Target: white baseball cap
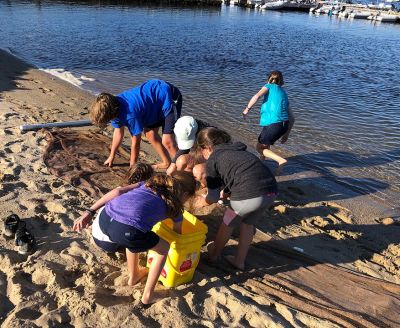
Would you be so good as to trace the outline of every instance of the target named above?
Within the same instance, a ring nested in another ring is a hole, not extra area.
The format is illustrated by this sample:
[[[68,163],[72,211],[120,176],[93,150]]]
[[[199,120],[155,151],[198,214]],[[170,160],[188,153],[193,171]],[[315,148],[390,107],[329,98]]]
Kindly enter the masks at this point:
[[[180,150],[184,150],[191,149],[193,146],[196,138],[196,134],[198,129],[198,125],[196,121],[193,117],[189,116],[183,116],[177,120],[175,124],[174,131],[175,136],[178,147]]]

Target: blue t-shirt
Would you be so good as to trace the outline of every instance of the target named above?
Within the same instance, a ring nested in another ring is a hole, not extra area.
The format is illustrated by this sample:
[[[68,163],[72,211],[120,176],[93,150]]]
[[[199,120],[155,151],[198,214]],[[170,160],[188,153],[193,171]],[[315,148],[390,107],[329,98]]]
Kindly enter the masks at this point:
[[[283,88],[276,84],[266,84],[264,87],[268,89],[268,93],[264,97],[260,112],[260,126],[266,126],[271,124],[280,122],[285,121],[289,119],[288,111],[289,105],[288,97],[286,92]]]
[[[125,91],[117,96],[119,104],[118,117],[110,122],[114,128],[119,128],[123,126],[127,126],[131,135],[133,136],[138,135],[143,131],[143,128],[153,125],[163,120],[171,111],[173,107],[173,96],[170,86],[165,81],[159,80],[149,80],[141,85],[132,89]]]
[[[163,199],[148,188],[142,182],[138,188],[129,191],[117,197],[106,203],[105,208],[106,213],[117,222],[135,227],[135,228],[144,232],[150,231],[155,224],[168,218],[167,213],[167,207]],[[183,220],[182,213],[178,217],[172,218],[174,222],[179,222]]]

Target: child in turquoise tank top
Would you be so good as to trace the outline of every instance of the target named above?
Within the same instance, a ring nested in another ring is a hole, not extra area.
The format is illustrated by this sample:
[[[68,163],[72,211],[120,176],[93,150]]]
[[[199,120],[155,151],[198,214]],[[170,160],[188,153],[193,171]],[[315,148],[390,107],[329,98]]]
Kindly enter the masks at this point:
[[[283,82],[283,77],[281,71],[272,71],[268,77],[267,82],[260,90],[259,92],[252,97],[242,114],[244,119],[250,110],[257,102],[259,98],[265,96],[260,111],[260,124],[263,128],[258,138],[256,148],[262,159],[270,158],[278,163],[278,167],[275,173],[278,176],[281,172],[283,167],[287,162],[287,160],[270,150],[270,146],[274,144],[279,138],[283,144],[288,140],[289,135],[294,123],[294,117],[292,112],[289,107],[289,101],[286,91],[282,88]]]

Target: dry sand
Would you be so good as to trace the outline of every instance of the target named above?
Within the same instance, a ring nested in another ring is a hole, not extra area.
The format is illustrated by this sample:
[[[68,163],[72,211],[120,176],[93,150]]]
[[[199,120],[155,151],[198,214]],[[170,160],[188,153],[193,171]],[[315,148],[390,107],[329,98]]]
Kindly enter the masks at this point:
[[[42,159],[46,143],[43,132],[31,132],[21,134],[19,124],[82,119],[87,118],[87,107],[92,99],[91,95],[64,82],[35,69],[0,50],[0,211],[3,218],[12,213],[20,215],[37,239],[37,251],[27,257],[17,253],[13,241],[0,234],[0,327],[252,327],[368,327],[399,326],[400,298],[400,227],[390,220],[376,220],[373,203],[356,198],[341,200],[322,188],[304,183],[292,175],[280,180],[280,199],[270,216],[258,230],[248,258],[248,271],[235,273],[225,262],[212,266],[202,259],[192,282],[174,289],[165,289],[160,285],[156,288],[165,298],[144,311],[138,305],[143,284],[133,287],[125,286],[127,274],[123,255],[110,257],[90,243],[89,231],[79,234],[71,231],[72,223],[93,200],[78,189],[49,173]],[[200,216],[209,226],[208,240],[212,239],[220,220],[221,208],[214,208],[212,212]],[[148,145],[144,145],[143,155],[150,161],[154,158]],[[232,253],[233,247],[227,247],[226,254]]]

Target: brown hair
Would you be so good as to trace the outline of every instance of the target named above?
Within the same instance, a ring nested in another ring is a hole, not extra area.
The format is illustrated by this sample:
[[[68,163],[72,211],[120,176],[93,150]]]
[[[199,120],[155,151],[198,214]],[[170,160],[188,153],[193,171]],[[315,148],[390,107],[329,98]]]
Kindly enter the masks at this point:
[[[280,86],[282,86],[284,83],[283,76],[281,72],[279,71],[271,71],[267,79],[267,83],[270,84],[276,84]]]
[[[108,93],[100,93],[92,104],[90,108],[90,118],[93,124],[97,126],[102,127],[106,126],[111,120],[117,118],[118,112],[119,104],[116,97]]]
[[[177,216],[182,213],[183,209],[183,205],[182,200],[184,196],[190,196],[194,195],[196,188],[196,181],[191,173],[182,171],[173,172],[172,176],[164,175],[166,174],[157,173],[147,181],[145,185],[163,199],[166,204],[167,208],[167,215],[172,218]]]
[[[198,125],[198,129],[196,133],[196,135],[202,130],[209,127],[216,127],[212,125],[205,121],[198,119],[196,119],[197,125]]]
[[[142,163],[137,163],[135,164],[129,168],[127,175],[127,180],[128,184],[134,184],[139,182],[148,180],[154,174],[154,170],[150,164]]]
[[[211,127],[201,130],[199,133],[196,140],[196,151],[198,151],[200,147],[201,148],[210,147],[208,148],[213,148],[217,145],[219,144],[230,143],[231,141],[231,136],[226,132],[217,128]]]

